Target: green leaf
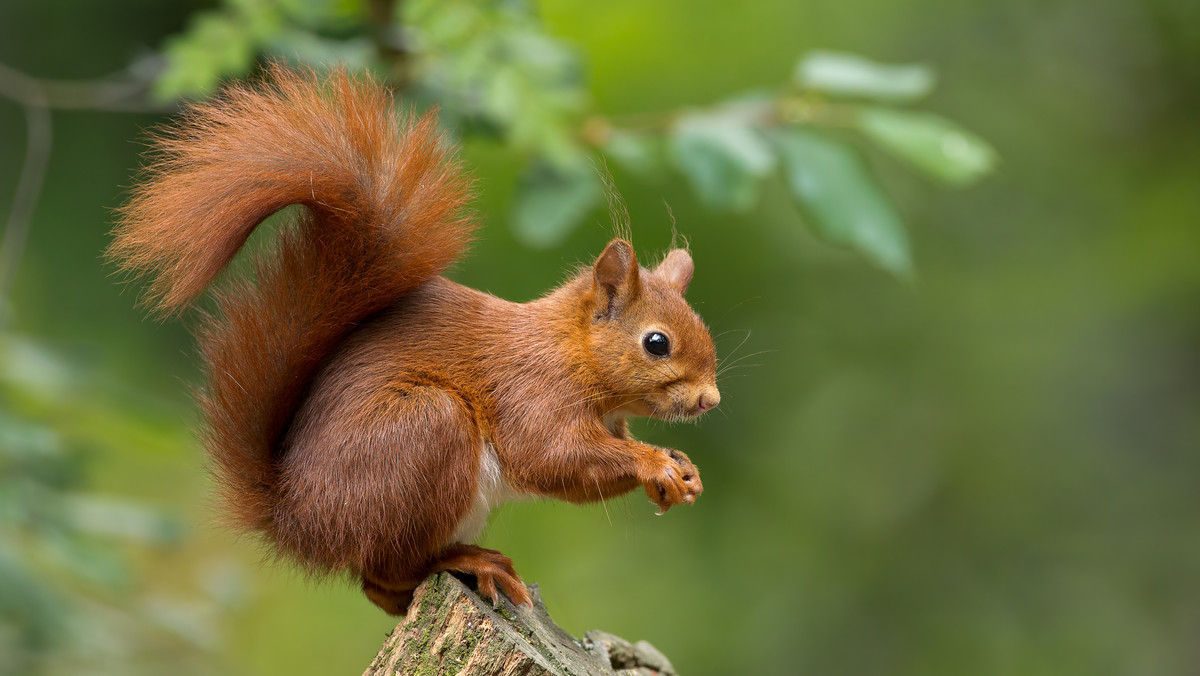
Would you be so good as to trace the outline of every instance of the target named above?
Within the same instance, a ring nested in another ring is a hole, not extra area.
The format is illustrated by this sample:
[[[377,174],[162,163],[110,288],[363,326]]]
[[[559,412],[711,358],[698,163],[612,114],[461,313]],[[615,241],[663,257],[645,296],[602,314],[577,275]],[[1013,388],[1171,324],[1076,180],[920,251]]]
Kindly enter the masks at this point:
[[[0,548],[0,589],[4,589],[4,594],[0,594],[0,618],[4,618],[7,630],[11,631],[12,621],[8,618],[16,618],[20,636],[6,636],[5,647],[11,646],[20,639],[28,648],[43,649],[57,634],[61,633],[67,619],[61,589],[46,583],[43,569],[34,570],[30,562],[24,561],[20,551],[5,542],[6,547]]]
[[[505,126],[510,125],[520,117],[524,83],[518,70],[510,65],[501,64],[495,66],[491,76],[487,78],[481,92],[480,100],[484,111],[495,121]]]
[[[76,382],[71,366],[58,355],[44,348],[34,341],[5,333],[0,339],[0,385],[10,385],[23,395],[36,400],[55,402],[65,398]]]
[[[789,187],[794,195],[811,215],[814,229],[827,240],[856,249],[876,264],[898,276],[907,278],[912,273],[909,247],[903,223],[893,206],[874,181],[858,156],[849,148],[816,133],[798,128],[784,128],[771,136],[782,160]]]
[[[863,133],[896,156],[911,163],[931,175],[950,184],[965,185],[974,182],[993,169],[996,159],[995,151],[980,137],[967,131],[951,121],[938,115],[885,108],[869,108],[862,111],[857,122]]]
[[[602,148],[604,154],[614,160],[627,170],[642,177],[651,176],[662,171],[662,149],[658,137],[646,134],[640,134],[617,129],[611,131]]]
[[[41,535],[38,541],[48,559],[82,580],[111,588],[125,586],[130,582],[131,578],[127,563],[116,549],[98,541],[87,538],[73,536],[62,532],[55,531]]]
[[[182,531],[178,523],[146,507],[129,501],[109,497],[75,494],[64,498],[64,516],[66,521],[77,530],[91,535],[106,536],[144,543],[172,543],[178,541]]]
[[[518,187],[513,217],[513,229],[519,240],[531,247],[548,248],[561,243],[582,218],[602,200],[603,192],[599,178],[589,163],[580,161],[576,166],[566,169],[540,166],[524,174]]]
[[[204,94],[216,88],[222,77],[230,75],[241,75],[252,66],[256,50],[255,41],[247,25],[228,15],[216,12],[197,14],[190,22],[187,32],[169,40],[164,51],[167,58],[167,68],[155,83],[154,94],[166,101],[178,97]]]
[[[325,68],[341,65],[360,70],[368,68],[377,48],[368,38],[360,37],[343,40],[329,39],[307,31],[290,29],[280,33],[267,42],[266,49],[272,54],[290,62]]]
[[[35,462],[42,459],[59,455],[62,451],[61,437],[53,429],[18,418],[10,417],[5,411],[0,411],[0,468],[5,468],[7,460]]]
[[[767,144],[746,120],[733,115],[717,114],[693,114],[679,121],[672,130],[670,141],[670,153],[675,166],[688,178],[701,200],[712,206],[739,211],[746,211],[757,201],[759,180],[773,169],[775,160]]]
[[[887,101],[911,101],[927,95],[935,85],[935,76],[931,70],[921,65],[887,65],[877,63],[856,55],[831,52],[812,52],[799,61],[794,72],[794,81],[801,87],[841,96],[861,97]]]
[[[255,41],[263,41],[269,39],[283,28],[288,19],[296,19],[300,18],[296,13],[291,11],[278,0],[224,0],[225,13],[227,17],[241,25]]]
[[[368,13],[367,3],[362,0],[239,0],[236,4],[242,6],[263,5],[277,12],[281,10],[294,22],[309,28],[331,30],[344,30],[363,23]]]

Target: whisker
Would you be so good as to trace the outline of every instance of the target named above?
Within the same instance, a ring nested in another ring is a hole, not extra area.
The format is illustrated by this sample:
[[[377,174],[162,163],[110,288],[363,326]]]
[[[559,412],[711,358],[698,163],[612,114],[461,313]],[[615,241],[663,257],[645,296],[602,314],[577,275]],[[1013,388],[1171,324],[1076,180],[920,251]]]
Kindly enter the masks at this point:
[[[597,401],[614,396],[616,396],[610,393],[602,393],[585,397],[565,404],[550,411],[552,413],[563,409],[572,407],[581,404]],[[652,393],[649,392],[636,394],[635,396],[646,396]]]
[[[603,507],[609,526],[612,527],[612,523],[611,518],[608,511],[606,502],[601,489],[599,482],[597,478],[593,477],[601,503]]]
[[[764,350],[740,356],[732,362],[724,361],[718,366],[717,373],[719,374],[736,364],[748,358],[778,351],[774,349],[769,350]]]
[[[719,371],[717,375],[721,375],[730,371],[752,366],[761,366],[762,362],[750,362],[746,363],[736,363],[728,365]]]
[[[732,357],[742,348],[752,335],[752,331],[747,328],[746,334],[736,347],[728,354],[720,360],[718,362],[718,367],[725,363],[729,359]]]
[[[747,329],[739,328],[732,328],[721,332],[713,336],[714,340],[723,336],[730,333],[743,331],[747,331]]]
[[[726,317],[734,310],[748,302],[753,300],[757,300],[762,298],[762,296],[752,296],[741,301],[737,303],[725,311],[722,315],[715,323],[720,323]]]
[[[627,401],[623,402],[611,408],[603,413],[602,416],[607,415],[620,408],[636,400],[636,396]],[[643,394],[638,396],[644,396]]]

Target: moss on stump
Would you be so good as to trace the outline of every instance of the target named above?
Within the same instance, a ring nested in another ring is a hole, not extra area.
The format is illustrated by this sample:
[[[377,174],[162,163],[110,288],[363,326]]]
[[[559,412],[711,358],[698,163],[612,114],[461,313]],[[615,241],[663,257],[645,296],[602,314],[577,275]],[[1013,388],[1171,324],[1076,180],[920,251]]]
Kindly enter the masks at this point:
[[[534,603],[533,611],[513,606],[505,597],[495,609],[457,578],[447,572],[430,577],[417,589],[408,615],[392,632],[363,676],[450,676],[581,676],[615,674],[626,676],[677,676],[668,659],[647,642],[631,643],[613,635],[597,631],[588,632],[582,640],[574,638],[554,623],[547,613],[536,585],[529,586]]]

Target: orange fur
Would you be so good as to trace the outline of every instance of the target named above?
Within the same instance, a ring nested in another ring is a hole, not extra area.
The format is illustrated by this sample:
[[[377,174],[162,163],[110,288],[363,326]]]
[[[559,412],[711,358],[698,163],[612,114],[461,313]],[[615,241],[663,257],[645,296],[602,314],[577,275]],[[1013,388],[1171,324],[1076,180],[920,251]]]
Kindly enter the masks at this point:
[[[631,414],[675,418],[695,416],[718,403],[713,345],[707,329],[682,297],[692,276],[691,256],[676,249],[654,271],[640,267],[630,244],[615,239],[591,267],[540,300],[518,305],[456,284],[438,276],[465,248],[474,224],[464,213],[470,183],[440,143],[432,115],[416,120],[396,116],[386,89],[338,70],[325,78],[274,66],[259,86],[234,85],[215,101],[193,107],[176,129],[156,139],[157,155],[122,213],[109,254],[125,271],[150,277],[148,300],[158,313],[177,314],[209,286],[261,221],[285,205],[302,204],[305,214],[283,230],[273,250],[253,260],[253,276],[218,287],[216,313],[204,316],[198,336],[209,380],[199,399],[205,418],[205,443],[232,522],[240,530],[261,533],[281,552],[316,572],[349,571],[361,577],[366,596],[389,612],[403,612],[414,587],[431,571],[454,570],[477,576],[481,590],[494,597],[498,588],[519,602],[529,601],[507,557],[469,544],[460,530],[487,489],[481,480],[492,462],[510,491],[582,502],[613,496],[642,485],[661,510],[696,499],[702,489],[697,470],[684,454],[631,440],[623,420]],[[670,337],[671,354],[652,356],[642,345],[653,330]]]

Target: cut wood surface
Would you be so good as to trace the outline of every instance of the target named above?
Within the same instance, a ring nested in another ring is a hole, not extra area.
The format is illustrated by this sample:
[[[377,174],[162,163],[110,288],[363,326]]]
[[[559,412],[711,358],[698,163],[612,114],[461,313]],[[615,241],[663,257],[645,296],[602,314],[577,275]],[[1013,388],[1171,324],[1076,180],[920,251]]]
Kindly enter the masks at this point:
[[[588,631],[582,639],[575,638],[554,623],[547,612],[535,584],[529,587],[534,603],[533,610],[515,607],[505,597],[495,608],[449,572],[429,577],[416,592],[407,617],[392,632],[363,676],[425,675],[572,676],[616,674],[623,676],[677,675],[667,658],[646,641],[632,643],[602,631]]]

